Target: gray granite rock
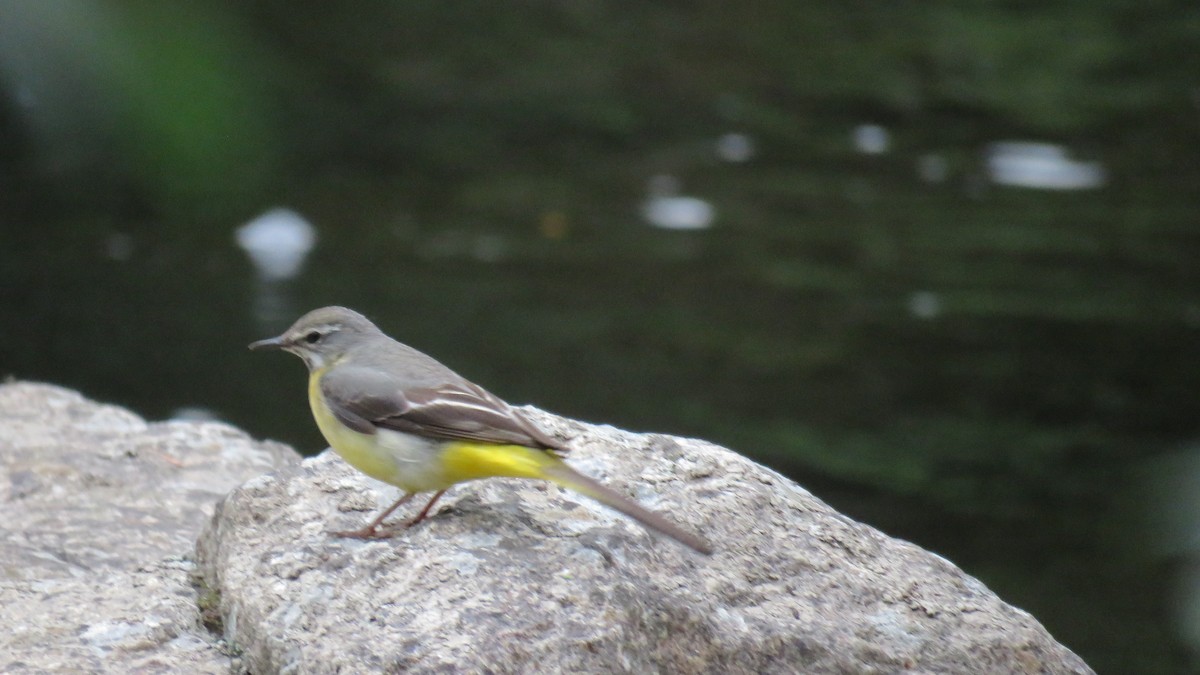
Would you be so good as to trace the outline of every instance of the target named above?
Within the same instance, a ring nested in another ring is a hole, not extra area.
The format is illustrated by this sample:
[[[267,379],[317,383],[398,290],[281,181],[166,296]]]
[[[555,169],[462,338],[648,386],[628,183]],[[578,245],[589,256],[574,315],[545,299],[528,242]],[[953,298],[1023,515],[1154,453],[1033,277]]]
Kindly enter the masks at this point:
[[[257,673],[489,672],[496,673],[622,672],[635,673],[1091,673],[1087,664],[1051,637],[1031,615],[1006,604],[979,582],[938,556],[854,522],[781,476],[729,451],[704,442],[579,424],[530,410],[544,428],[572,441],[574,466],[711,538],[718,552],[702,557],[576,495],[537,482],[491,479],[454,488],[429,520],[388,541],[335,539],[327,531],[356,528],[397,497],[395,490],[365,478],[328,453],[278,473],[251,480],[224,499],[196,547],[206,584],[220,593],[217,606],[227,638]]]
[[[291,449],[277,443],[258,443],[232,427],[216,423],[148,423],[124,409],[94,403],[71,391],[38,383],[0,384],[0,467],[6,480],[0,481],[0,627],[0,673],[228,673],[234,665],[217,638],[201,626],[191,553],[202,524],[209,520],[216,500],[243,481],[300,459]]]

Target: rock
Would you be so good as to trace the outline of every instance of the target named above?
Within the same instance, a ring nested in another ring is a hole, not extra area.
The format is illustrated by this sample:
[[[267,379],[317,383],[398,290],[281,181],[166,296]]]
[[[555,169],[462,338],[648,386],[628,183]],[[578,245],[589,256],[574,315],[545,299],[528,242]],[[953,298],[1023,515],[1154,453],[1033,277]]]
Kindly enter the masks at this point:
[[[20,382],[0,386],[0,462],[9,480],[0,486],[6,517],[0,527],[0,672],[294,672],[298,673],[403,671],[584,672],[1090,673],[1084,662],[1053,640],[1039,624],[942,559],[843,517],[788,480],[731,452],[697,441],[584,425],[528,410],[546,429],[573,441],[572,464],[713,539],[718,553],[705,558],[581,497],[538,482],[488,479],[451,490],[429,521],[390,540],[367,542],[330,537],[326,530],[358,527],[396,493],[356,473],[329,453],[297,465],[295,453],[280,444],[256,443],[232,427],[215,423],[148,423],[123,409],[91,403],[72,391]],[[201,527],[198,571],[187,556]],[[253,475],[215,509],[211,505],[227,490]],[[224,632],[227,643],[205,629],[205,624]]]
[[[300,459],[291,449],[276,443],[257,443],[231,426],[215,423],[148,423],[124,409],[93,403],[76,393],[49,385],[14,383],[0,385],[0,466],[8,480],[0,483],[4,517],[0,524],[0,664],[2,673],[89,672],[140,673],[230,673],[231,663],[218,638],[202,628],[191,553],[202,524],[209,520],[217,499],[244,480]]]
[[[979,582],[937,556],[840,515],[786,478],[729,451],[704,442],[579,424],[527,409],[545,429],[572,441],[571,464],[712,539],[718,551],[709,558],[647,533],[636,524],[585,499],[536,481],[491,479],[454,488],[429,520],[387,541],[361,541],[331,537],[327,531],[357,528],[398,496],[395,490],[364,478],[328,452],[290,469],[249,481],[222,501],[196,548],[205,583],[220,593],[217,605],[228,641],[242,651],[247,667],[259,673],[481,672],[862,673],[1091,673],[1086,663],[1054,640],[1031,615],[1006,604]]]

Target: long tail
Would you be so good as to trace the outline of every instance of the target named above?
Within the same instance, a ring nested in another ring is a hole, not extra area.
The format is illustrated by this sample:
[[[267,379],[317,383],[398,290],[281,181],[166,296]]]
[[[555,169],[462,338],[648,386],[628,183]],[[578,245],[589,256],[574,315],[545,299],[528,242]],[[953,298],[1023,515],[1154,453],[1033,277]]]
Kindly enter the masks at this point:
[[[711,544],[701,537],[671,522],[661,515],[647,509],[594,480],[576,471],[564,463],[558,461],[543,468],[544,477],[558,485],[584,495],[602,503],[637,521],[647,528],[667,536],[705,555],[710,555],[714,552]]]
[[[496,476],[544,479],[593,499],[637,521],[647,528],[667,536],[705,555],[710,555],[714,549],[705,539],[676,525],[660,515],[645,508],[594,480],[576,471],[559,459],[544,451],[520,446],[461,442],[448,445],[443,452],[444,466],[457,481]]]

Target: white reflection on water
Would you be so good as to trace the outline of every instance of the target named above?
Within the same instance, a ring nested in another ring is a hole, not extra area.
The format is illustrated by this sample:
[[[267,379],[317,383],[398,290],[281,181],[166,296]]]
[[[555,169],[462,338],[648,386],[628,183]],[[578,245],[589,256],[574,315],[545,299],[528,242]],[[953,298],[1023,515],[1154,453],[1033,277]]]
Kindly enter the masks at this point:
[[[238,245],[246,252],[257,270],[257,283],[254,291],[252,313],[264,330],[274,330],[278,323],[295,314],[284,283],[299,274],[307,256],[317,241],[316,228],[296,212],[283,208],[276,208],[268,211],[237,229],[235,237]]]
[[[753,139],[748,135],[741,133],[727,133],[718,138],[715,149],[719,159],[734,163],[746,162],[754,156],[756,149]]]
[[[1048,190],[1069,190],[1092,189],[1103,186],[1106,181],[1106,173],[1100,163],[1072,160],[1064,147],[1055,144],[1023,141],[1006,141],[991,144],[986,151],[986,169],[992,182],[1003,185]]]
[[[909,299],[908,306],[910,313],[917,318],[926,319],[933,319],[940,315],[942,310],[941,300],[937,294],[929,291],[919,291],[912,294]]]
[[[316,230],[311,224],[296,212],[283,208],[276,208],[266,212],[236,230],[236,242],[248,254],[261,278],[275,281],[293,278],[299,273],[308,254],[316,243]]]
[[[681,187],[681,183],[676,177],[668,175],[659,175],[650,179],[648,186],[649,196],[642,206],[642,217],[654,227],[676,230],[691,230],[706,229],[712,225],[716,217],[715,208],[708,202],[699,198],[677,194]]]
[[[863,124],[858,126],[853,130],[852,137],[853,144],[858,151],[867,154],[884,154],[890,147],[890,134],[883,126],[872,124]]]

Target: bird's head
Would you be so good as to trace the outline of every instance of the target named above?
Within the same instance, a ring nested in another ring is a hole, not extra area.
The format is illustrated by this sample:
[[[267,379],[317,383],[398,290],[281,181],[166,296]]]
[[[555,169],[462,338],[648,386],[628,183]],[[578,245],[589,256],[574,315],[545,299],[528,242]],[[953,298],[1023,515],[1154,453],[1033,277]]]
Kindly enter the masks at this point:
[[[258,341],[249,345],[250,350],[279,349],[295,354],[304,360],[310,370],[318,369],[338,361],[350,350],[367,340],[384,335],[373,323],[361,314],[345,307],[331,306],[311,311],[301,317],[289,328],[279,336]]]

